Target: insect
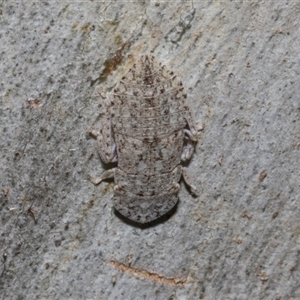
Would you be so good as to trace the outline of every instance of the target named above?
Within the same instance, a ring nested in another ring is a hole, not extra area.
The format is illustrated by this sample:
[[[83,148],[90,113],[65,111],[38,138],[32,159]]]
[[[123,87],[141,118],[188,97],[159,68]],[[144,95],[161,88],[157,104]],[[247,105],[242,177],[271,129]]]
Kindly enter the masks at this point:
[[[115,87],[112,93],[102,95],[105,105],[105,111],[100,132],[91,129],[89,133],[97,138],[100,157],[104,163],[117,162],[117,167],[107,170],[98,178],[92,178],[93,184],[99,184],[103,179],[114,178],[115,184],[114,188],[113,203],[116,210],[126,217],[138,223],[146,223],[154,220],[164,215],[176,205],[180,186],[179,182],[182,177],[195,194],[197,189],[189,182],[186,168],[182,167],[181,162],[190,159],[194,151],[195,145],[198,139],[198,134],[191,111],[187,103],[183,85],[178,76],[161,64],[152,55],[144,55],[131,67],[127,73]]]

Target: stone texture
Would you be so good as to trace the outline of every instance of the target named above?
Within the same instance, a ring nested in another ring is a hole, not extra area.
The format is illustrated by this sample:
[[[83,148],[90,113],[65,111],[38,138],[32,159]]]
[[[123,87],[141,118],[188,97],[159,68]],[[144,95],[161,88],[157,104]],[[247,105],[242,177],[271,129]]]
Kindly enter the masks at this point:
[[[300,299],[299,177],[300,134],[299,71],[300,28],[299,21],[300,4],[295,1],[253,1],[149,2],[3,1],[0,5],[0,89],[1,169],[0,299],[207,299]],[[180,201],[176,211],[165,220],[150,227],[136,227],[113,214],[111,198],[113,183],[108,182],[94,188],[87,176],[101,173],[104,167],[96,153],[95,142],[87,133],[90,127],[97,127],[103,113],[103,103],[98,93],[99,88],[110,91],[122,75],[122,70],[138,56],[150,52],[181,76],[188,93],[188,100],[199,123],[206,124],[189,167],[201,190],[200,196],[196,199],[182,186],[179,195]]]

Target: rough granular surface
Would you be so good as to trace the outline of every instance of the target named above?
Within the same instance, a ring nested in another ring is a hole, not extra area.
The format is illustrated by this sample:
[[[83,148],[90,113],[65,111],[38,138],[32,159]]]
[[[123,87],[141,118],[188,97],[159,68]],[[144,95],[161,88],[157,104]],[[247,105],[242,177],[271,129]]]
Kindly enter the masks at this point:
[[[175,206],[178,200],[179,183],[181,175],[195,193],[195,187],[189,183],[186,169],[181,166],[181,162],[191,158],[198,137],[196,128],[192,114],[186,100],[187,96],[180,78],[160,63],[152,56],[145,55],[139,59],[117,85],[111,93],[104,96],[106,108],[100,134],[94,131],[90,132],[97,137],[101,159],[106,163],[113,162],[118,162],[118,166],[103,173],[100,178],[94,178],[93,181],[96,185],[105,179],[114,177],[115,183],[113,200],[114,206],[122,215],[136,222],[146,223],[156,219],[165,214]]]

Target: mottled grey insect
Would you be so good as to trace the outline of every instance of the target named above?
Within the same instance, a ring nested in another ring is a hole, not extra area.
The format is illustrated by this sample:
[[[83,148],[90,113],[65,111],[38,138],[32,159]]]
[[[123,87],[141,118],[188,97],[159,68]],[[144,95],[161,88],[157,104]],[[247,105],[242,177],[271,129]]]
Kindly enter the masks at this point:
[[[114,207],[124,216],[136,222],[146,223],[156,219],[165,214],[175,206],[178,200],[179,183],[181,175],[192,191],[196,192],[195,187],[189,183],[188,177],[185,168],[181,166],[181,161],[189,160],[193,153],[198,136],[193,117],[187,102],[182,82],[173,72],[168,70],[152,56],[145,55],[140,58],[116,86],[111,94],[103,95],[106,109],[100,133],[93,130],[89,131],[92,135],[97,136],[100,156],[104,163],[118,162],[118,166],[103,173],[101,177],[91,179],[95,185],[105,179],[114,177],[115,182],[113,199]]]

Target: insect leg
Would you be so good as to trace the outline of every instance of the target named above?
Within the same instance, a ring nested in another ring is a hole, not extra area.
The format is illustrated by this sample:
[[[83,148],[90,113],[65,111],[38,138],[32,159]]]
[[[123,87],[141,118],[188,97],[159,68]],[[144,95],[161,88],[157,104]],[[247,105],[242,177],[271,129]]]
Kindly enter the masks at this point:
[[[104,99],[105,107],[105,111],[104,115],[102,119],[102,127],[99,133],[94,130],[89,130],[91,131],[89,133],[93,136],[97,138],[98,146],[98,151],[101,159],[104,163],[117,162],[118,160],[117,153],[117,149],[113,134],[112,127],[110,96],[108,94]]]
[[[199,135],[196,124],[194,120],[193,114],[190,108],[187,106],[186,116],[186,120],[189,130],[189,135],[188,133],[190,139],[196,142],[199,138]]]
[[[114,178],[115,173],[115,169],[117,168],[114,168],[107,170],[102,173],[100,177],[90,177],[90,179],[92,182],[92,183],[96,185],[103,181],[103,180],[111,178]]]
[[[186,102],[186,112],[185,117],[187,128],[184,129],[184,132],[188,140],[187,141],[186,145],[184,146],[181,158],[182,162],[190,159],[194,151],[196,142],[199,138],[199,136],[194,119],[193,114],[190,108]]]
[[[184,147],[181,156],[181,160],[184,161],[189,160],[191,157],[194,151],[196,142],[197,141],[195,136],[194,136],[190,130],[186,129],[184,129],[184,133],[185,133],[188,140],[186,145]]]
[[[182,176],[185,182],[189,187],[190,188],[192,193],[196,195],[198,195],[198,191],[196,187],[192,184],[190,183],[190,179],[186,168],[182,167]]]

